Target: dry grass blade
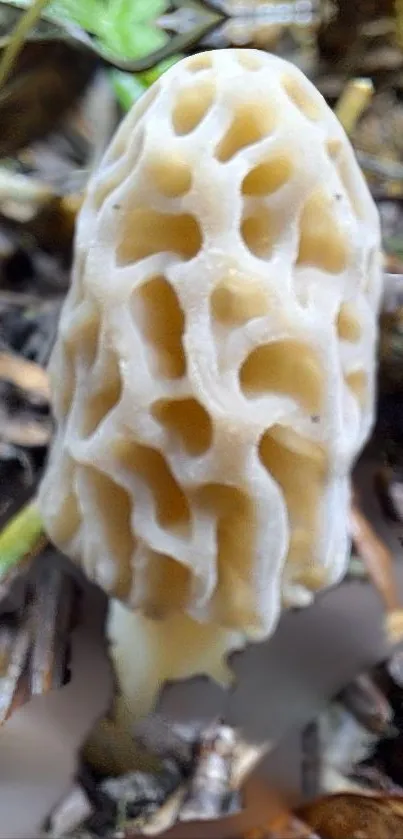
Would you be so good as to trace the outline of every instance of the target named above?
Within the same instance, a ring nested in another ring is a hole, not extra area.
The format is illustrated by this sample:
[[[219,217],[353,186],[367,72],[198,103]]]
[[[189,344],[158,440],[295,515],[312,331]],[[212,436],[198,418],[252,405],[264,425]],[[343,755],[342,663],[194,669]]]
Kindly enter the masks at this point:
[[[19,20],[9,44],[5,50],[0,61],[0,87],[2,87],[10,74],[14,64],[15,60],[23,46],[26,37],[39,19],[43,10],[49,4],[50,0],[34,0],[26,12]]]

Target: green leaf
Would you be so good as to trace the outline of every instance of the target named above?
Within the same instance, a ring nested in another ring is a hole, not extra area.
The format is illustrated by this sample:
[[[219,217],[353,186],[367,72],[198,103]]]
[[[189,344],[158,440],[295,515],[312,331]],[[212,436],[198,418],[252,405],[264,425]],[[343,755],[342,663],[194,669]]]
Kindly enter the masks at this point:
[[[183,54],[176,54],[158,63],[155,67],[137,74],[137,76],[146,87],[150,86],[173,65],[183,58]]]
[[[0,534],[0,580],[4,581],[8,574],[30,555],[42,544],[46,537],[41,518],[36,503],[33,501],[26,505],[5,527]]]
[[[115,94],[121,107],[127,112],[132,106],[143,94],[147,89],[147,87],[136,75],[127,73],[117,70],[110,71],[110,76]]]
[[[70,21],[76,24],[92,34],[97,34],[102,31],[108,16],[108,8],[107,4],[98,0],[52,0],[48,8],[48,12],[49,16]]]
[[[154,21],[166,12],[169,4],[166,0],[110,0],[109,5],[109,10],[110,20],[117,21],[119,25],[130,27],[135,23],[141,23]]]
[[[103,32],[99,40],[104,47],[107,53],[111,55],[111,61],[115,57],[132,60],[142,58],[162,48],[169,40],[168,35],[161,30],[146,24],[137,23],[129,27],[117,26],[108,20],[105,25]]]
[[[166,8],[166,0],[52,0],[41,15],[41,20],[25,40],[48,41],[52,39],[68,41],[71,46],[75,44],[96,54],[105,62],[119,70],[134,73],[148,71],[160,62],[188,49],[216,27],[222,21],[222,14],[194,0],[186,0],[186,4],[203,11],[200,22],[188,31],[170,35],[152,23]],[[0,0],[0,35],[4,33],[0,46],[6,46],[10,29],[1,22],[1,9],[26,10],[30,4],[27,0]]]
[[[124,110],[128,111],[141,96],[163,73],[180,60],[183,56],[179,54],[162,61],[153,68],[142,73],[132,74],[117,70],[110,70],[110,76],[114,91],[119,103]]]
[[[139,24],[152,24],[167,8],[166,0],[51,0],[42,17],[58,22],[68,22],[73,23],[90,33],[98,36],[109,50],[114,51],[113,43],[115,39],[124,43],[135,35],[135,30]],[[26,0],[0,0],[0,5],[10,5],[25,11],[30,5]],[[131,50],[124,47],[122,49],[118,47],[118,51],[130,56]],[[158,46],[162,45],[159,38]],[[161,34],[161,30],[155,30]]]

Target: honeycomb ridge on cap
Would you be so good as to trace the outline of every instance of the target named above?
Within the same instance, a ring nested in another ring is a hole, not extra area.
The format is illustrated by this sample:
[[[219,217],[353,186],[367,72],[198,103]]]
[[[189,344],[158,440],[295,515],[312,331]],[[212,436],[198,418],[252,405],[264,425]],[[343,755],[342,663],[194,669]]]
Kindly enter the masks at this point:
[[[78,222],[72,283],[64,305],[50,369],[57,430],[39,499],[47,531],[58,546],[81,563],[87,575],[113,595],[147,615],[159,617],[180,611],[261,638],[272,631],[282,606],[308,604],[316,591],[339,580],[345,571],[349,545],[347,530],[350,470],[373,424],[378,309],[381,295],[380,235],[377,211],[342,128],[320,94],[296,67],[277,57],[253,50],[217,50],[184,59],[164,74],[124,118],[100,166],[91,179]]]

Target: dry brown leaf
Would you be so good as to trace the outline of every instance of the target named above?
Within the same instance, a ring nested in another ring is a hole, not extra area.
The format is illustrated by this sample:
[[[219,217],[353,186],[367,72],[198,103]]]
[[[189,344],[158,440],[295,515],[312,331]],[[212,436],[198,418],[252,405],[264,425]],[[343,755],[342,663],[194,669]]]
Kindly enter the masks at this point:
[[[298,815],[323,839],[399,839],[403,834],[403,797],[379,795],[360,795],[349,793],[343,793],[321,798],[310,804],[301,808]]]
[[[252,829],[242,839],[321,839],[304,823],[290,813],[285,814],[269,823],[266,826]]]
[[[258,822],[255,826],[247,828],[242,834],[242,839],[319,839],[316,834],[312,832],[311,827],[292,812],[281,798],[273,792],[271,788],[265,788],[265,814],[264,818],[260,818]]]

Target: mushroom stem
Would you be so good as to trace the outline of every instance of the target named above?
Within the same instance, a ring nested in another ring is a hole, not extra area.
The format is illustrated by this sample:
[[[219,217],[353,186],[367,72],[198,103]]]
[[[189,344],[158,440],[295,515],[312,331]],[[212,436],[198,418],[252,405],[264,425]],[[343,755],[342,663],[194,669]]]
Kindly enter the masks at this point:
[[[232,675],[225,662],[228,653],[245,645],[244,636],[240,633],[223,629],[213,624],[201,624],[184,614],[175,614],[162,620],[153,620],[132,612],[115,599],[110,606],[107,629],[111,656],[117,680],[117,692],[110,718],[102,721],[88,745],[87,755],[90,761],[110,774],[144,767],[146,762],[148,768],[149,760],[133,740],[134,723],[154,709],[160,690],[166,682],[186,679],[199,675],[209,676],[224,687],[231,683]]]

